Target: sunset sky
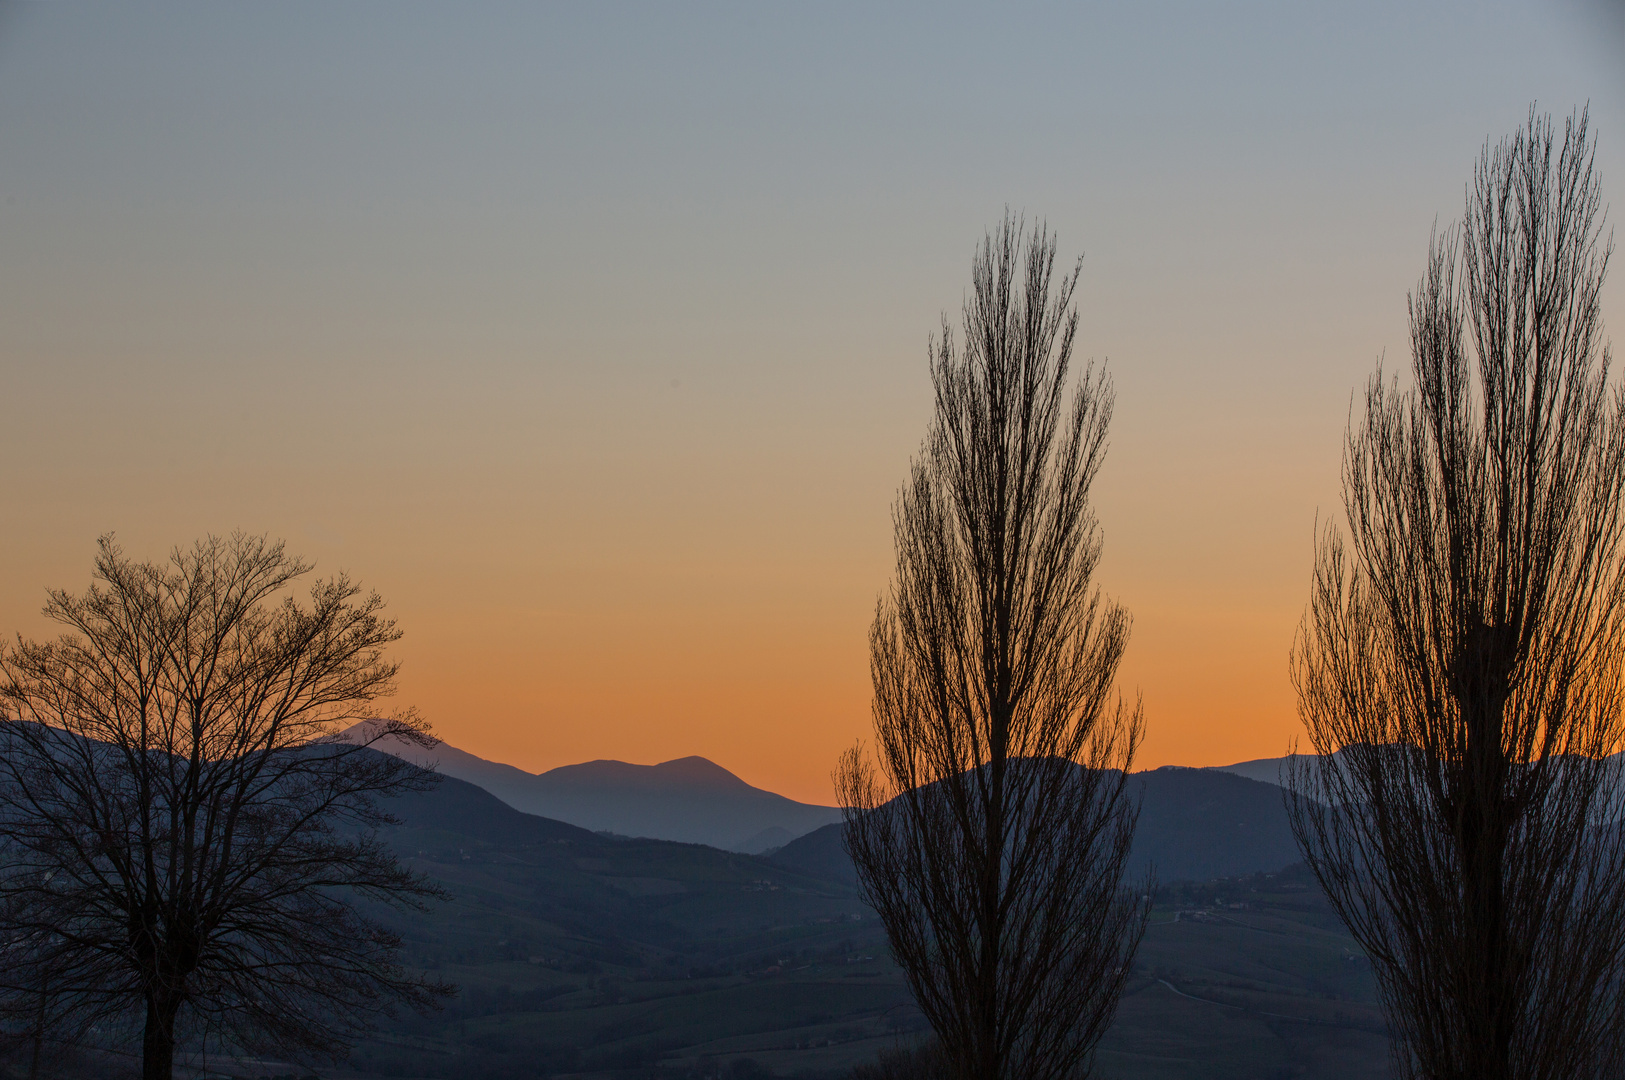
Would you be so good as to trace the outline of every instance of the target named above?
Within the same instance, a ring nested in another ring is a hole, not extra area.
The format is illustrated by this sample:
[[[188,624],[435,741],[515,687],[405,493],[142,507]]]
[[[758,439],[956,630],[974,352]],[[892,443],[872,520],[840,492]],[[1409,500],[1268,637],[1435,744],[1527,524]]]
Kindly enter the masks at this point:
[[[761,787],[827,803],[836,755],[869,731],[868,621],[892,568],[890,505],[930,420],[926,341],[965,296],[973,247],[1007,208],[1048,222],[1066,262],[1083,254],[1078,360],[1108,361],[1119,399],[1096,503],[1106,542],[1099,583],[1135,617],[1121,688],[1144,695],[1148,732],[1139,766],[1219,764],[1284,753],[1299,730],[1286,659],[1306,597],[1316,521],[1339,516],[1339,453],[1351,395],[1376,368],[1407,365],[1406,294],[1421,273],[1431,228],[1457,219],[1478,150],[1523,123],[1531,102],[1560,118],[1589,101],[1605,198],[1625,220],[1625,4],[1600,1],[1284,3],[1054,4],[101,5],[0,2],[0,460],[4,465],[0,632],[39,636],[45,588],[88,586],[96,536],[115,531],[129,554],[154,558],[207,532],[269,532],[318,564],[378,588],[403,628],[400,705],[417,705],[454,746],[534,770],[600,757],[648,763],[700,753]],[[1625,265],[1615,261],[1603,311],[1617,351],[1625,342]]]

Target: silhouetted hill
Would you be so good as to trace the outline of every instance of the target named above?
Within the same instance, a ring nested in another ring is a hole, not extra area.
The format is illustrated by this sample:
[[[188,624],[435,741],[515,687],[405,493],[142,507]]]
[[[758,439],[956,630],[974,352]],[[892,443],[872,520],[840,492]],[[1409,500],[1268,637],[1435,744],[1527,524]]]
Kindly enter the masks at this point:
[[[851,885],[856,885],[856,875],[853,865],[842,844],[842,824],[836,823],[823,827],[790,842],[766,857],[768,861],[780,866],[822,876]]]
[[[1286,818],[1281,787],[1219,770],[1166,767],[1135,774],[1141,786],[1142,800],[1129,873],[1139,875],[1153,865],[1160,881],[1194,881],[1276,871],[1301,859]]]
[[[755,787],[703,757],[693,756],[649,766],[606,759],[561,767],[536,775],[508,765],[489,761],[443,743],[428,751],[399,740],[385,739],[376,747],[449,776],[479,785],[515,809],[597,831],[710,846],[749,853],[768,850],[840,818],[836,808],[801,803]]]
[[[1256,759],[1225,766],[1211,767],[1208,771],[1231,773],[1277,786],[1283,786],[1288,777],[1288,771],[1298,763],[1314,763],[1319,759],[1317,754],[1292,754],[1277,758]]]
[[[1129,879],[1141,877],[1153,865],[1160,882],[1199,880],[1277,871],[1300,858],[1286,820],[1280,787],[1217,770],[1167,767],[1133,775],[1143,800],[1130,861]],[[825,827],[790,842],[767,858],[774,864],[855,884],[855,872],[841,845],[840,824]]]
[[[520,812],[476,784],[442,775],[440,783],[431,791],[411,793],[389,800],[388,807],[402,822],[403,829],[430,829],[457,833],[479,841],[528,844],[568,841],[583,845],[600,843],[602,839],[588,830],[563,822]]]
[[[1313,756],[1311,755],[1290,755],[1286,757],[1257,759],[1224,766],[1212,767],[1211,771],[1227,772],[1261,782],[1278,785],[1284,777],[1281,770],[1294,756]]]
[[[730,772],[701,756],[688,756],[651,766],[637,765],[610,759],[600,759],[579,764],[559,767],[541,775],[555,790],[593,790],[606,786],[618,786],[649,791],[683,792],[704,791],[733,794],[758,791]]]

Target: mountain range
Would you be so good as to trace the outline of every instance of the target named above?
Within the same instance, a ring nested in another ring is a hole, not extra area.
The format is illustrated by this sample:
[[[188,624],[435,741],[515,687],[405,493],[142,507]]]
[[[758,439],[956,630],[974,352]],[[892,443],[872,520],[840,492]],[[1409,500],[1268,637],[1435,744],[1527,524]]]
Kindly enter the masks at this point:
[[[475,756],[442,742],[430,751],[393,737],[376,742],[374,747],[482,788],[514,809],[595,832],[706,845],[728,851],[767,855],[779,866],[851,883],[856,876],[841,846],[839,809],[800,802],[754,787],[706,758],[693,756],[648,766],[602,759],[535,774]],[[1261,759],[1218,768],[1199,769],[1170,766],[1135,774],[1133,792],[1142,802],[1129,874],[1138,879],[1153,871],[1160,880],[1199,880],[1276,870],[1298,859],[1276,780],[1286,759]]]
[[[797,837],[840,820],[838,808],[802,803],[756,787],[707,759],[696,755],[647,766],[605,759],[560,767],[538,774],[478,757],[443,742],[427,750],[393,736],[374,742],[375,748],[478,786],[522,812],[569,823],[591,831],[706,845],[752,855],[779,847]]]

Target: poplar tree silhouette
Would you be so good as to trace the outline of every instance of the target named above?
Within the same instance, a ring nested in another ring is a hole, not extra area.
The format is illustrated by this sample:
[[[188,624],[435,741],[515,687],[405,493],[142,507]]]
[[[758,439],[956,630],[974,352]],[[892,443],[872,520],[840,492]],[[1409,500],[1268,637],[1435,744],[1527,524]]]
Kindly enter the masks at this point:
[[[1289,817],[1309,865],[1374,966],[1402,1075],[1442,1080],[1567,1080],[1618,1075],[1625,957],[1625,848],[1618,758],[1625,722],[1625,398],[1610,388],[1598,301],[1610,253],[1584,111],[1568,120],[1561,139],[1532,109],[1526,126],[1479,157],[1461,226],[1433,236],[1426,271],[1410,301],[1413,388],[1402,390],[1378,368],[1347,438],[1343,470],[1348,537],[1331,528],[1321,538],[1311,600],[1293,654],[1301,716],[1319,757],[1289,769]]]
[[[963,1080],[1069,1080],[1087,1075],[1093,1051],[1115,1012],[1149,909],[1120,890],[1138,808],[1124,786],[1142,728],[1140,705],[1126,706],[1112,686],[1129,634],[1129,615],[1092,585],[1102,545],[1088,494],[1105,452],[1114,394],[1104,372],[1089,369],[1069,399],[1067,374],[1078,321],[1071,301],[1078,274],[1054,276],[1055,243],[1041,227],[1022,243],[1023,225],[1008,218],[978,251],[963,316],[964,350],[957,349],[947,321],[931,352],[937,416],[893,512],[898,561],[890,593],[879,603],[870,636],[877,762],[858,746],[844,755],[835,779],[845,814],[845,844],[919,1006],[937,1034],[946,1067]]]

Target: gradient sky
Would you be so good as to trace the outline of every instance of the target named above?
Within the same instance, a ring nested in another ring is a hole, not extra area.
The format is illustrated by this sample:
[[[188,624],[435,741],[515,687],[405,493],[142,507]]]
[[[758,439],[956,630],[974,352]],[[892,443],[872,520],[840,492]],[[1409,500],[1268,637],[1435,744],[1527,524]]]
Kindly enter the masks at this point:
[[[0,4],[0,537],[0,631],[39,635],[45,587],[85,587],[98,534],[114,530],[130,554],[153,558],[206,532],[261,531],[380,590],[403,628],[401,693],[455,746],[534,770],[602,756],[645,763],[702,753],[758,785],[826,802],[836,755],[869,730],[866,628],[892,564],[889,506],[931,418],[925,343],[965,294],[972,248],[1007,207],[1048,221],[1065,261],[1084,254],[1078,359],[1108,360],[1119,390],[1110,454],[1096,494],[1106,545],[1099,581],[1136,619],[1121,686],[1143,694],[1149,730],[1139,765],[1216,764],[1283,753],[1299,731],[1286,664],[1308,585],[1316,518],[1339,514],[1338,457],[1351,396],[1385,353],[1390,369],[1407,364],[1405,297],[1422,270],[1430,228],[1456,219],[1478,149],[1521,124],[1532,101],[1560,117],[1589,100],[1606,200],[1625,213],[1625,6],[1610,2],[1004,5]],[[1614,341],[1625,341],[1625,265],[1615,264],[1603,309]]]

